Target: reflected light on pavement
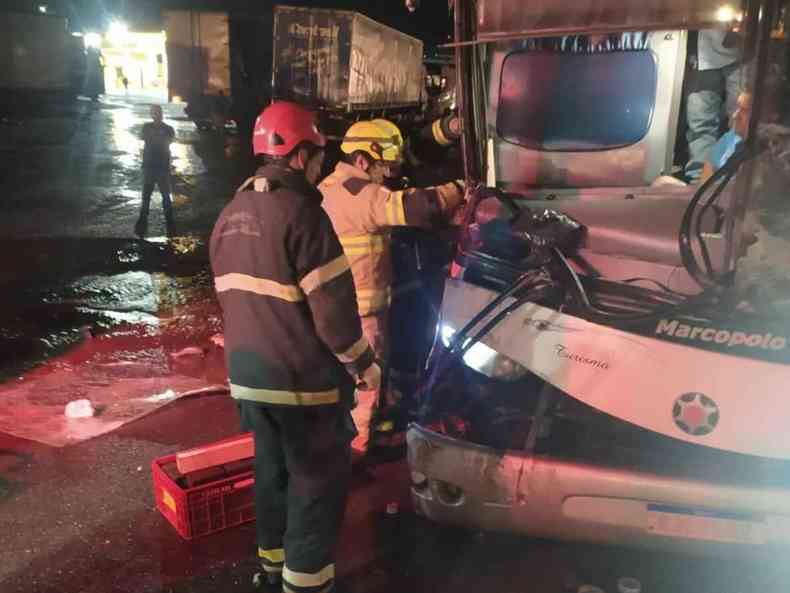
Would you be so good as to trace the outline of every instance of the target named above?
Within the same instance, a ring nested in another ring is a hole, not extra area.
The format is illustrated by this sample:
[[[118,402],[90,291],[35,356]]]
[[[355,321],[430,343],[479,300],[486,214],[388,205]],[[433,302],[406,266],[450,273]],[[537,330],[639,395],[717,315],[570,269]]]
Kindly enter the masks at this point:
[[[132,126],[143,122],[129,109],[119,109],[112,112],[112,118],[113,122],[112,131],[113,148],[120,153],[116,158],[119,164],[126,168],[139,168],[141,165],[141,152],[143,144],[141,139],[131,131]]]

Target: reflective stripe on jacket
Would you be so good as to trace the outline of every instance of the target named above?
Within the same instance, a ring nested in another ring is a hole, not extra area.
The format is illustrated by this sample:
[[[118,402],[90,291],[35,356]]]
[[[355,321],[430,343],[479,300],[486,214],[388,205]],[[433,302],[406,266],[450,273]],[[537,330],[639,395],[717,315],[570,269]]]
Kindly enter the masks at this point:
[[[279,166],[269,166],[259,171],[255,185],[260,191],[240,190],[220,215],[211,236],[210,253],[218,298],[223,311],[226,353],[232,397],[277,406],[312,406],[333,404],[350,395],[354,385],[349,375],[359,373],[373,362],[373,353],[362,333],[360,321],[354,308],[356,296],[349,264],[330,222],[320,205],[321,196],[301,175]]]
[[[388,308],[391,297],[392,272],[390,252],[390,228],[400,226],[431,228],[445,216],[455,210],[463,201],[463,188],[456,182],[429,188],[392,191],[381,185],[373,182],[365,172],[349,164],[340,162],[334,172],[318,186],[324,197],[322,204],[330,218],[351,267],[355,284],[360,316],[366,316]]]

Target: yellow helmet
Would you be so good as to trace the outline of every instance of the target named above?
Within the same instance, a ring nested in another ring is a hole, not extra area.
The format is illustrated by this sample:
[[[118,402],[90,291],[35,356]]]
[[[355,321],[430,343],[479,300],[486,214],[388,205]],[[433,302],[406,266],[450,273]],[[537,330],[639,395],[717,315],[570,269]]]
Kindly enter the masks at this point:
[[[362,151],[376,160],[397,163],[401,162],[403,149],[403,139],[399,129],[394,123],[383,119],[378,119],[370,121],[361,121],[352,125],[346,133],[340,148],[345,154],[352,154],[357,151]]]
[[[398,145],[402,147],[404,143],[403,138],[401,132],[396,124],[391,121],[384,119],[379,118],[371,121],[380,126],[389,133],[392,137],[397,139]]]

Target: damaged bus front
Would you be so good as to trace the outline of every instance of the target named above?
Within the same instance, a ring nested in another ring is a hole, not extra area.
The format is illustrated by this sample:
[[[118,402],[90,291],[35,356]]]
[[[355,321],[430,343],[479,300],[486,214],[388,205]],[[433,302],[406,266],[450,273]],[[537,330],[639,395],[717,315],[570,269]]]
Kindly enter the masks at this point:
[[[421,419],[407,434],[413,495],[418,511],[435,520],[473,527],[568,539],[714,550],[724,548],[772,549],[790,544],[790,438],[787,434],[790,374],[790,221],[787,129],[776,123],[775,97],[786,69],[772,39],[779,4],[766,0],[727,5],[723,0],[588,0],[570,4],[545,1],[455,0],[459,100],[465,121],[464,151],[469,201],[425,379]],[[690,40],[705,30],[721,30],[726,43],[739,45],[741,90],[750,101],[746,130],[706,181],[689,185],[676,177],[683,168],[684,101]]]

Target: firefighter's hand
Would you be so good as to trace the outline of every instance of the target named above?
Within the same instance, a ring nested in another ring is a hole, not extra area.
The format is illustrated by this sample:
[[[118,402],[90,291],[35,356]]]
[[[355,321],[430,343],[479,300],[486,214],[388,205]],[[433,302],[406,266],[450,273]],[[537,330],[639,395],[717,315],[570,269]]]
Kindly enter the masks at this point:
[[[465,182],[462,180],[457,180],[441,185],[435,187],[440,204],[441,209],[447,218],[450,218],[458,207],[464,202],[465,194]]]
[[[364,371],[357,376],[357,388],[363,391],[372,391],[377,390],[381,387],[382,371],[378,364],[374,362]]]
[[[460,138],[462,132],[461,119],[457,115],[453,115],[448,122],[448,128],[451,134],[456,138]]]

